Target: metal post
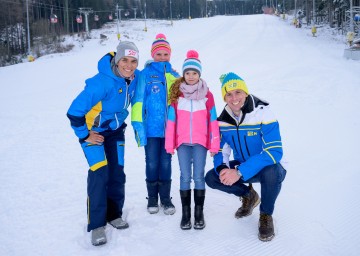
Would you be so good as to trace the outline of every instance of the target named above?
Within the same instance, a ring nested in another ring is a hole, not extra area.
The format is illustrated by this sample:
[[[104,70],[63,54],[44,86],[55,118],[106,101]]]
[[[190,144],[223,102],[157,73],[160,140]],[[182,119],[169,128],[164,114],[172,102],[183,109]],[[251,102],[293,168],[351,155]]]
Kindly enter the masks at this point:
[[[315,26],[315,0],[313,0],[313,26]],[[351,1],[352,0],[350,0],[350,1]]]
[[[172,0],[170,0],[170,15],[171,25],[173,25],[172,12]]]
[[[285,13],[285,0],[283,0],[283,13]]]
[[[146,14],[146,0],[145,1],[145,10],[144,14],[145,22],[145,26],[144,31],[147,32],[146,19],[147,19]]]
[[[190,9],[190,0],[189,1],[189,20],[191,20]]]
[[[351,28],[349,28],[351,32],[354,32],[354,26],[353,21],[354,23],[353,10],[353,3],[352,1],[354,0],[350,0],[350,25],[349,23],[350,27]]]
[[[137,8],[132,8],[134,11],[134,17],[136,21],[137,9]]]
[[[117,23],[117,37],[119,41],[120,39],[119,24],[119,8],[117,3],[116,5],[116,9]]]
[[[85,29],[89,37],[89,32],[88,19],[88,15],[91,13],[93,13],[93,10],[90,8],[79,8],[79,10],[80,14],[84,14],[85,18]]]
[[[26,0],[26,5],[27,21],[27,33],[28,49],[28,55],[32,54],[31,53],[30,37],[30,32],[29,21],[29,17],[28,2],[30,0]]]
[[[208,17],[207,4],[207,2],[209,1],[205,0],[206,4],[206,13],[205,17]]]

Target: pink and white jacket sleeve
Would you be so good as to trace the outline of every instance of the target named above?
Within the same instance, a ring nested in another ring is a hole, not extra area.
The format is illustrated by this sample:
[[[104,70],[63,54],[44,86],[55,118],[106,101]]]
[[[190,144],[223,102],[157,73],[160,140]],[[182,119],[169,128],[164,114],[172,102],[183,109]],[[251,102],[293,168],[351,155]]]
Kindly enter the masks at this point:
[[[168,116],[166,124],[165,137],[165,149],[167,152],[168,153],[173,154],[175,150],[176,146],[176,106],[175,104],[171,104],[169,107],[168,112]]]

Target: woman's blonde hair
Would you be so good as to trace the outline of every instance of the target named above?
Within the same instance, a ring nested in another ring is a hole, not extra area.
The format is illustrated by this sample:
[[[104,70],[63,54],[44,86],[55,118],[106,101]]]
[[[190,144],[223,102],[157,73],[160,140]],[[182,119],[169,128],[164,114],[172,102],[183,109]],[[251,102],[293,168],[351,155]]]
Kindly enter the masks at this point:
[[[179,77],[181,78],[176,79],[174,83],[172,85],[170,89],[170,93],[169,98],[170,104],[176,102],[181,94],[180,88],[180,84],[184,82],[186,82],[185,81],[184,77]]]

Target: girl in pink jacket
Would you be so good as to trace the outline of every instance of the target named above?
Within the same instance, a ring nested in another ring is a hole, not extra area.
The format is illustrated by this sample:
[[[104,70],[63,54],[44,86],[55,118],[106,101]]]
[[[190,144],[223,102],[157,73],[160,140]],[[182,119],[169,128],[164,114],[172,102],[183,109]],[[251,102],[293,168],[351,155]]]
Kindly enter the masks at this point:
[[[182,217],[180,227],[184,230],[191,229],[191,180],[194,180],[195,221],[194,226],[195,229],[203,229],[205,226],[203,211],[203,207],[205,198],[205,189],[204,170],[206,162],[207,150],[209,150],[211,156],[215,155],[219,150],[220,146],[220,138],[214,99],[204,80],[200,78],[202,67],[196,51],[192,50],[187,52],[187,57],[183,65],[183,76],[175,81],[170,91],[170,102],[165,137],[165,148],[168,153],[174,154],[176,148],[180,167],[180,193],[182,205]]]

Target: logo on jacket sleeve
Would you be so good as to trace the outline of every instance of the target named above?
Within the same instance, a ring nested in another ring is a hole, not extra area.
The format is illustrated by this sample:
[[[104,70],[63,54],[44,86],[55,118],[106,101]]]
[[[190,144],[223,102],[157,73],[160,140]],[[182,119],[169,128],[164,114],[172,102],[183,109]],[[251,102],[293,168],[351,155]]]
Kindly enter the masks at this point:
[[[248,131],[247,134],[247,136],[256,136],[257,134],[257,132],[252,131]]]

